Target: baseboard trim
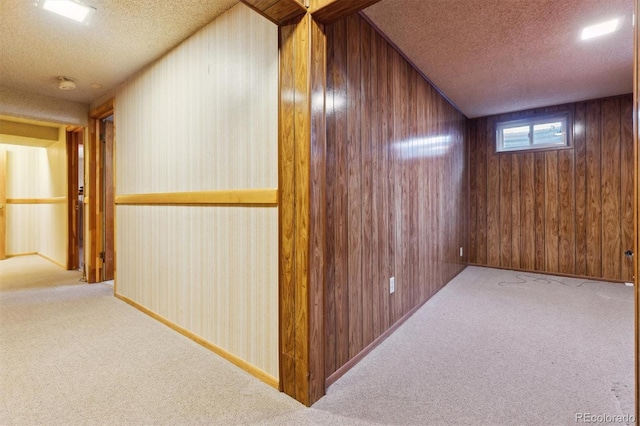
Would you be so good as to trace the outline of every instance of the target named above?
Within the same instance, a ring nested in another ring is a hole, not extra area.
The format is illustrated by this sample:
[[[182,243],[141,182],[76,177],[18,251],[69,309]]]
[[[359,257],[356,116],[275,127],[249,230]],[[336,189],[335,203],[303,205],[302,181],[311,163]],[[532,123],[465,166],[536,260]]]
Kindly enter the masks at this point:
[[[463,268],[454,275],[443,286],[414,307],[403,316],[372,342],[368,345],[359,353],[352,358],[328,377],[325,380],[325,392],[334,383],[352,368],[374,349],[393,333],[408,319],[427,302],[451,281],[463,271],[465,270],[467,265],[465,264]]]
[[[20,257],[25,256],[38,255],[38,253],[36,252],[27,252],[25,253],[7,254],[6,253],[6,258]]]
[[[67,270],[67,269],[66,265],[63,264],[43,254],[39,252],[35,253],[42,258],[60,267],[65,270]]]
[[[484,264],[470,263],[469,262],[468,266],[472,266],[479,267],[497,269],[504,270],[527,273],[533,273],[537,274],[555,276],[588,280],[606,282],[618,284],[623,284],[626,282],[623,280],[619,280],[611,279],[603,277],[594,277],[579,275],[553,272],[532,270],[499,266],[493,266]]]
[[[115,297],[121,300],[153,318],[179,333],[208,349],[240,368],[278,390],[279,388],[279,381],[274,377],[233,354],[186,329],[174,323],[168,319],[145,307],[123,295],[114,292]]]

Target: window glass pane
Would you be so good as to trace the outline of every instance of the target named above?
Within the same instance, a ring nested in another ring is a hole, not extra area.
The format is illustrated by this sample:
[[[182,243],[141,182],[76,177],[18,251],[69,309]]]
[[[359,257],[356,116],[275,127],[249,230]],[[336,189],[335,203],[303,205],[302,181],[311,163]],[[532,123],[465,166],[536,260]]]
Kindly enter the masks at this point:
[[[530,127],[528,126],[520,126],[516,127],[506,128],[502,130],[503,148],[505,149],[509,149],[529,146],[529,131]]]
[[[553,122],[540,124],[535,124],[533,127],[533,144],[536,145],[542,144],[549,145],[565,145],[565,134],[564,123],[560,121]]]

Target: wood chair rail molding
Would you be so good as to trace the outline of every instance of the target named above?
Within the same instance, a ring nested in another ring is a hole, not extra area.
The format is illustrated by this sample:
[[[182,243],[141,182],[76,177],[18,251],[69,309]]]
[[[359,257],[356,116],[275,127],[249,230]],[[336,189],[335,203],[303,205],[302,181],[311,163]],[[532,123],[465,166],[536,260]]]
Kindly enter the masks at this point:
[[[9,204],[58,204],[67,202],[67,196],[62,196],[60,197],[36,198],[7,198],[6,203]]]
[[[252,206],[277,206],[278,202],[278,189],[252,189],[230,190],[206,191],[178,192],[137,194],[117,195],[115,198],[116,205],[229,205]]]

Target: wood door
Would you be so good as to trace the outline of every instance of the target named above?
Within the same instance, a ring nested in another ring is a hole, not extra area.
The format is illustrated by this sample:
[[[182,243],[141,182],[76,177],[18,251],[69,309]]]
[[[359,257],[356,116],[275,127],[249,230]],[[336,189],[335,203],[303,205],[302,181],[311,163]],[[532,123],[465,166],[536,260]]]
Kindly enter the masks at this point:
[[[103,280],[113,280],[115,267],[114,242],[115,231],[114,226],[114,215],[115,211],[113,161],[114,153],[114,124],[112,120],[105,119],[104,124],[104,154],[102,157],[104,162],[103,169],[104,176],[103,181],[104,207],[104,214],[103,218],[104,222],[103,228],[104,232],[103,243],[104,261],[103,274]]]
[[[0,146],[0,260],[6,259],[6,217],[7,213],[6,198],[6,148]]]

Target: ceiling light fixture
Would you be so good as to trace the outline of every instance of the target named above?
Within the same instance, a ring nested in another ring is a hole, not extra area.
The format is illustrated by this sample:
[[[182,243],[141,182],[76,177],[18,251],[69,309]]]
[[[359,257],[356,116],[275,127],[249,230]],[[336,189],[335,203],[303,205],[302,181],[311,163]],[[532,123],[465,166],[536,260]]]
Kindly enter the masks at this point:
[[[618,28],[619,19],[615,19],[591,26],[589,26],[584,28],[581,35],[581,39],[585,40],[611,33],[617,30]]]
[[[62,76],[58,77],[59,82],[58,83],[58,87],[59,89],[67,91],[76,89],[77,86],[74,80],[70,78]]]
[[[78,22],[84,22],[87,18],[92,10],[96,9],[72,0],[43,0],[42,4],[42,8]]]

